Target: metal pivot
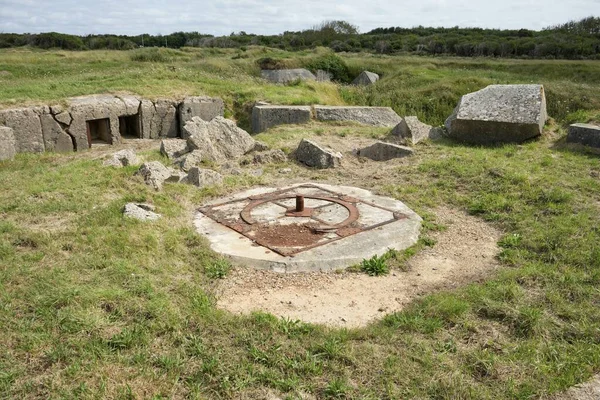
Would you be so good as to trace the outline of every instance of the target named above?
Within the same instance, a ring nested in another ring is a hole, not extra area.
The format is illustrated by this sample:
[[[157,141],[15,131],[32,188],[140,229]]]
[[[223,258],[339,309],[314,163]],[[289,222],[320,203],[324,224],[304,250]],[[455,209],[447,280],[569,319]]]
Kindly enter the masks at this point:
[[[304,210],[304,196],[302,195],[296,195],[296,207],[295,211],[298,212],[303,212]]]

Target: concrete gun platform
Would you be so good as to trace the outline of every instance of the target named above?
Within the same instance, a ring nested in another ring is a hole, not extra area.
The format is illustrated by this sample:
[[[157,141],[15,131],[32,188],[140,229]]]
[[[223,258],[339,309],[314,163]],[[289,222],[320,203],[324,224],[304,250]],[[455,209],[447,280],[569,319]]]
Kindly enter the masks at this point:
[[[305,183],[279,188],[257,188],[207,203],[199,209],[194,222],[198,232],[208,239],[213,250],[228,257],[237,263],[280,272],[293,272],[343,269],[375,255],[382,255],[389,249],[404,250],[417,242],[422,220],[416,213],[398,200],[375,195],[367,190],[352,187],[310,183]]]

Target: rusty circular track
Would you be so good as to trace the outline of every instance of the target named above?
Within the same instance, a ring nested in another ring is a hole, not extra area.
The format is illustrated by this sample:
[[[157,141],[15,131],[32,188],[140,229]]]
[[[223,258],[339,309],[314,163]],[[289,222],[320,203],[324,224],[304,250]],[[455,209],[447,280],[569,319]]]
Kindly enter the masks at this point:
[[[347,209],[349,213],[348,218],[340,223],[335,225],[328,226],[324,229],[338,229],[349,225],[358,220],[359,216],[358,210],[354,204],[334,197],[316,196],[305,195],[304,197],[310,199],[332,202],[340,205]],[[290,194],[292,195],[269,196],[259,199],[253,199],[240,213],[242,220],[251,226],[256,223],[252,217],[251,214],[252,209],[265,203],[293,198],[297,198],[295,194]]]

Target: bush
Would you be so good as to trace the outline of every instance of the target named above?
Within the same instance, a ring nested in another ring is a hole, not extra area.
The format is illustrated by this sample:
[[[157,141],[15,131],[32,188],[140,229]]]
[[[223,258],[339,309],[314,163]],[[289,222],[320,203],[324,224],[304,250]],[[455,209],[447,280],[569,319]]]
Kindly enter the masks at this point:
[[[351,81],[349,68],[345,61],[340,56],[333,54],[328,54],[309,61],[305,65],[306,68],[314,72],[321,70],[328,72],[332,75],[333,80],[340,82],[348,83]]]
[[[360,267],[361,271],[366,273],[371,276],[376,276],[385,275],[389,273],[389,268],[386,262],[386,257],[382,256],[383,257],[379,257],[375,254],[372,258],[363,260]]]

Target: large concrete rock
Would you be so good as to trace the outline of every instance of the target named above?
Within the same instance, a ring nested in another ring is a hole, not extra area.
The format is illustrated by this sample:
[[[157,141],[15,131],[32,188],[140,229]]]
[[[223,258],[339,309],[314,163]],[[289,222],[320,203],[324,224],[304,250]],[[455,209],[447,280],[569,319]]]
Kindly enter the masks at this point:
[[[65,132],[60,124],[52,114],[42,114],[40,118],[45,148],[46,151],[63,152],[70,152],[74,151],[73,141],[70,135]]]
[[[180,129],[178,121],[178,103],[169,99],[157,99],[156,101],[144,100],[141,101],[140,112],[141,127],[144,138],[148,139],[169,138],[180,137]]]
[[[140,109],[141,101],[133,96],[125,96],[121,98],[111,95],[93,95],[73,98],[69,99],[70,107],[70,113],[73,119],[67,132],[73,137],[77,151],[83,150],[89,148],[87,122],[97,120],[108,120],[107,136],[103,139],[109,144],[116,144],[121,142],[120,126],[119,117],[137,115]]]
[[[311,118],[311,106],[293,106],[271,105],[256,105],[252,111],[252,129],[253,133],[260,133],[274,126],[285,124],[302,124],[310,122]]]
[[[415,152],[410,148],[390,143],[383,142],[379,141],[370,146],[359,150],[357,155],[368,158],[375,161],[386,161],[397,158],[401,158],[409,156]]]
[[[450,137],[469,143],[480,144],[486,144],[499,142],[506,143],[519,143],[540,135],[547,119],[546,102],[543,85],[491,85],[479,91],[463,96],[453,114],[447,119],[445,124]]]
[[[430,138],[430,134],[433,128],[429,125],[420,122],[416,116],[409,116],[404,119],[392,130],[392,134],[400,137],[409,141],[414,145],[426,139]]]
[[[591,147],[600,148],[600,126],[596,125],[579,123],[577,124],[570,125],[567,137],[567,143],[577,143]]]
[[[286,69],[284,70],[262,70],[261,73],[262,78],[267,80],[273,83],[287,83],[298,79],[305,80],[316,80],[316,76],[309,71],[305,69]]]
[[[0,112],[0,124],[12,128],[16,145],[16,150],[18,153],[23,152],[44,152],[45,148],[40,116],[46,110],[42,107],[34,107],[32,108],[25,108],[2,110]]]
[[[233,121],[221,117],[217,117],[208,122],[198,117],[195,117],[185,125],[184,130],[188,139],[188,145],[191,150],[197,150],[203,153],[203,161],[222,163],[236,159],[253,150],[255,146],[255,141],[247,132],[236,126]]]
[[[389,107],[335,106],[315,106],[316,119],[320,121],[354,121],[366,125],[386,127],[392,128],[402,121],[401,117]]]
[[[143,163],[140,168],[136,174],[140,175],[144,180],[146,184],[152,186],[154,189],[159,190],[161,189],[164,182],[172,178],[174,172],[172,169],[168,168],[161,163],[157,161]]]
[[[367,71],[362,71],[359,75],[352,83],[354,85],[364,85],[364,86],[373,84],[379,80],[379,75],[375,73]]]
[[[223,178],[221,174],[212,170],[194,167],[189,170],[188,176],[187,183],[200,187],[208,186],[213,185],[219,185],[223,183]]]
[[[304,138],[300,143],[296,151],[296,159],[300,162],[308,166],[318,168],[320,169],[333,168],[341,166],[341,162],[342,154],[331,149],[323,147],[312,141]]]
[[[190,152],[187,140],[181,139],[165,139],[161,141],[160,152],[170,159],[175,159],[180,157]]]
[[[224,104],[222,99],[201,96],[199,97],[191,97],[185,98],[179,107],[179,116],[180,126],[183,138],[186,138],[184,134],[184,125],[195,117],[198,117],[205,121],[210,121],[216,117],[224,117]]]
[[[14,137],[13,130],[8,127],[4,127],[0,126],[0,161],[13,159],[16,153],[16,143]]]

